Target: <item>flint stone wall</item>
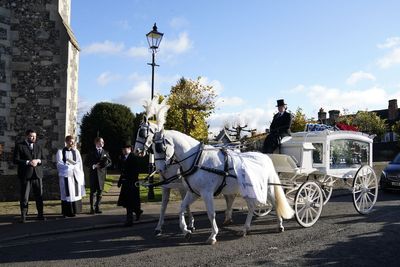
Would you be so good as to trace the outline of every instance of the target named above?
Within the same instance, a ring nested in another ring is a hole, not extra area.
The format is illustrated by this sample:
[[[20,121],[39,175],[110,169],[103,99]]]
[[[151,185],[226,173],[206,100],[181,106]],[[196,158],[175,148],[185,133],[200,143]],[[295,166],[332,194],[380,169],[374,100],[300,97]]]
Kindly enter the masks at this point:
[[[57,149],[63,147],[65,136],[69,134],[77,135],[77,85],[79,54],[79,47],[69,26],[70,0],[0,0],[0,145],[2,149],[0,157],[0,201],[2,197],[4,189],[13,190],[17,188],[16,167],[12,161],[15,143],[23,139],[25,130],[32,127],[38,134],[38,141],[44,149],[46,160],[44,167],[45,171],[45,183],[58,183],[54,160]],[[55,188],[49,184],[47,188]]]

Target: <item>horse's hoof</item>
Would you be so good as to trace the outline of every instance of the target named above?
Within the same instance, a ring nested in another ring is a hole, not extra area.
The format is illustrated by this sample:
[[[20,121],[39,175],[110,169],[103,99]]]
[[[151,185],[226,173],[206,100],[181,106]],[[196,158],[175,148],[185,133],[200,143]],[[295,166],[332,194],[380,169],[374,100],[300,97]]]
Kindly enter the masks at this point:
[[[155,230],[154,234],[157,238],[158,237],[162,236],[162,231],[160,230]]]
[[[280,233],[283,232],[284,232],[284,227],[279,227],[278,230]]]
[[[196,228],[194,226],[192,227],[188,227],[188,230],[192,232],[193,233],[194,232]]]
[[[211,245],[215,245],[217,241],[212,239],[208,239],[206,243]]]
[[[224,221],[223,224],[225,226],[229,225],[233,223],[233,220],[232,219],[228,219]]]
[[[187,241],[189,241],[191,239],[192,235],[192,234],[193,233],[189,232],[184,235],[186,236],[184,236]]]

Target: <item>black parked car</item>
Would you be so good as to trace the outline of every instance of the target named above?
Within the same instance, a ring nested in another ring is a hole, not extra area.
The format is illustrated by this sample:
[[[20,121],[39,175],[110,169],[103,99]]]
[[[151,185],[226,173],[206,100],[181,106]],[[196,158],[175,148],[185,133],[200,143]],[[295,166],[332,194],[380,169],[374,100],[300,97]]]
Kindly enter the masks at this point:
[[[399,189],[400,191],[400,152],[394,159],[393,161],[389,162],[389,163],[382,172],[380,181],[380,185],[382,189]]]

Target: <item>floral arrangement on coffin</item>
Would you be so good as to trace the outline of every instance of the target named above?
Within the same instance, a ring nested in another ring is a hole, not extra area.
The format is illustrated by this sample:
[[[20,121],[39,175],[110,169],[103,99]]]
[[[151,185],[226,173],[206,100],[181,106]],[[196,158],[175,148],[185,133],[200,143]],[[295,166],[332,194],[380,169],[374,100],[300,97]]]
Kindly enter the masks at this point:
[[[352,125],[350,125],[343,123],[337,123],[336,126],[338,128],[341,130],[350,131],[359,131],[357,127]]]

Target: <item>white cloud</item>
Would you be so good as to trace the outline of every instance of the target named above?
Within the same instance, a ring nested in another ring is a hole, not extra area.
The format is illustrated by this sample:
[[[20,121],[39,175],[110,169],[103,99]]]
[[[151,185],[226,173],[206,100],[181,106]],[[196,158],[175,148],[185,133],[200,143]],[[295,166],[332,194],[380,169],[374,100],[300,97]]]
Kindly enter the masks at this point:
[[[265,129],[268,128],[272,119],[273,112],[277,110],[267,110],[260,108],[254,108],[250,109],[245,109],[239,112],[227,113],[223,113],[213,114],[209,117],[207,121],[210,125],[209,130],[216,136],[226,123],[233,125],[239,124],[243,126],[247,124],[247,129],[255,129],[259,132],[265,132]]]
[[[214,92],[218,95],[220,95],[224,89],[224,88],[221,82],[217,80],[213,80],[209,81],[208,77],[206,77],[202,76],[200,79],[200,84],[207,86],[212,86],[214,90]]]
[[[175,17],[173,18],[172,18],[169,24],[170,24],[171,28],[177,29],[187,27],[189,24],[188,20],[186,18],[182,17]]]
[[[184,32],[183,32],[179,35],[178,39],[171,39],[173,40],[166,39],[162,41],[164,42],[160,44],[160,52],[161,54],[165,54],[167,55],[171,53],[174,54],[181,54],[186,52],[192,48],[193,44],[193,43],[189,38],[188,33]]]
[[[378,108],[382,108],[382,103],[387,103],[388,96],[384,89],[377,87],[373,87],[369,89],[365,90],[358,90],[346,91],[334,88],[330,88],[319,85],[315,85],[308,89],[307,95],[310,101],[314,107],[318,109],[318,108],[322,107],[326,110],[334,109],[339,110],[347,109],[351,112],[355,112],[359,110],[370,110]]]
[[[115,22],[116,26],[124,30],[130,30],[132,28],[128,21],[126,20],[120,20]]]
[[[289,90],[288,93],[303,93],[305,90],[305,86],[301,84],[300,84],[295,87]]]
[[[102,43],[94,43],[89,45],[82,48],[82,54],[117,54],[123,51],[125,47],[123,43],[117,43],[110,41],[107,40]]]
[[[359,71],[351,74],[350,76],[346,81],[347,84],[352,85],[353,85],[359,82],[359,81],[366,80],[372,80],[372,81],[376,80],[375,76],[370,73],[365,72],[361,71]]]
[[[151,53],[147,46],[134,46],[127,48],[124,43],[118,43],[107,40],[106,41],[93,43],[87,46],[83,47],[82,54],[102,54],[115,55],[126,56],[130,57],[137,58],[149,57]],[[193,42],[189,38],[188,33],[182,32],[177,39],[172,39],[170,40],[166,38],[160,45],[159,53],[166,61],[171,60],[174,56],[188,52],[193,46]]]
[[[393,48],[394,47],[400,46],[400,37],[389,37],[391,38],[387,38],[383,44],[378,44],[377,47],[381,49]]]
[[[233,107],[242,106],[244,103],[245,105],[245,100],[239,97],[218,97],[216,101],[216,106],[218,107],[222,107],[233,106]]]
[[[379,59],[377,63],[380,68],[385,69],[391,67],[395,65],[400,64],[400,48],[394,48],[390,53],[386,54],[383,58]]]
[[[143,110],[142,106],[145,100],[150,98],[151,87],[149,82],[144,81],[140,81],[142,82],[137,83],[132,89],[115,99],[112,101],[114,102],[125,105],[131,108],[133,112],[142,112]]]
[[[112,74],[112,73],[107,71],[100,74],[96,80],[99,85],[101,86],[105,86],[111,82],[114,81],[119,80],[121,77],[121,75],[117,74]]]
[[[92,103],[91,103],[79,96],[78,99],[78,118],[82,118],[84,114],[85,114],[90,110],[93,105]]]
[[[137,58],[145,57],[149,57],[150,53],[149,48],[145,47],[131,47],[125,52],[127,56]]]

